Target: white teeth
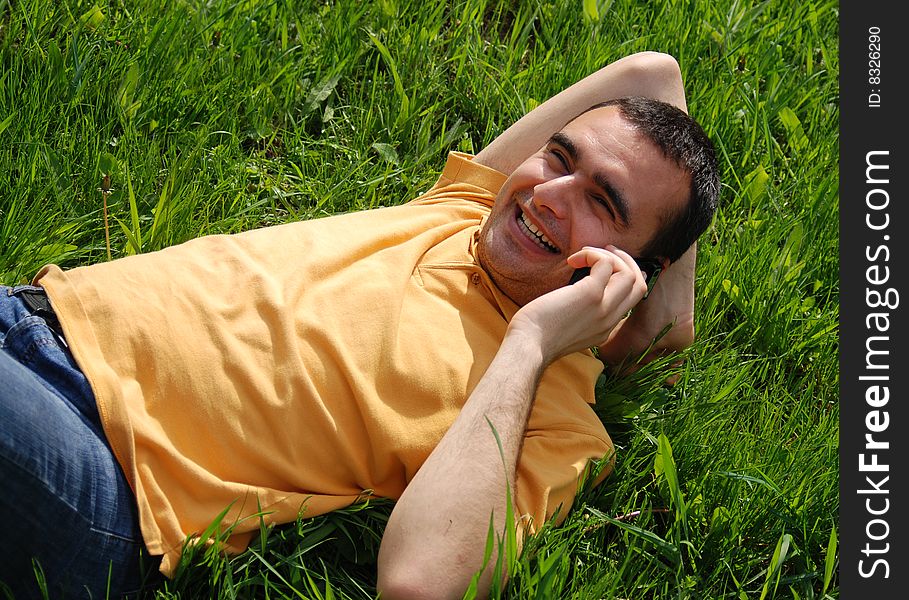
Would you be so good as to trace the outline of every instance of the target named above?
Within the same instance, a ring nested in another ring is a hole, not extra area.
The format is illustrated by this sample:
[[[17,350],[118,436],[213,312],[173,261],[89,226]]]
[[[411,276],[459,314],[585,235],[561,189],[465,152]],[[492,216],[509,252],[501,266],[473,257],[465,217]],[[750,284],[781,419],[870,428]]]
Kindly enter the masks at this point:
[[[525,214],[521,212],[519,219],[522,224],[528,229],[542,246],[546,249],[553,252],[558,252],[558,250],[546,236],[531,222],[527,219]]]

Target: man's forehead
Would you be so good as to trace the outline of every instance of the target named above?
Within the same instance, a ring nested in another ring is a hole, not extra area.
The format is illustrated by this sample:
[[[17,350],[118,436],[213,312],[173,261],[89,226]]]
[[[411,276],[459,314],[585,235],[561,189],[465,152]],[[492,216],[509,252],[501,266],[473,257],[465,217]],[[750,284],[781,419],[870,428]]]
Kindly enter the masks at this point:
[[[615,105],[597,107],[580,114],[562,128],[561,133],[573,139],[578,136],[588,137],[592,140],[605,142],[610,140],[627,139],[636,139],[641,137],[637,127],[630,122],[623,116],[619,107]]]

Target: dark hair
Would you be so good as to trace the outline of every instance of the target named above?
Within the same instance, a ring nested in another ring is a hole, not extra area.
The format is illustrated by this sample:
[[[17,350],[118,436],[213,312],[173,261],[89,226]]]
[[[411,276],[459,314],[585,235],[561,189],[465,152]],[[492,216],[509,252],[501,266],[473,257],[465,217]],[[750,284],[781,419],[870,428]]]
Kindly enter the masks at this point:
[[[718,204],[720,183],[714,145],[699,124],[682,110],[665,102],[643,97],[624,97],[595,105],[588,110],[609,106],[617,106],[622,116],[658,147],[664,155],[689,174],[691,179],[689,200],[685,208],[663,219],[661,227],[641,252],[643,258],[667,258],[673,263],[686,251],[709,226]]]

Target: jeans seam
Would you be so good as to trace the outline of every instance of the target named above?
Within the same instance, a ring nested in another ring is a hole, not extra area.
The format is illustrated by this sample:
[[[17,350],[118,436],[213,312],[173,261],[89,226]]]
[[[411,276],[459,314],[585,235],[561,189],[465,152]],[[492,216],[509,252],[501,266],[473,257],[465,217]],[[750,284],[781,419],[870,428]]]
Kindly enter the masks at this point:
[[[89,528],[92,531],[127,543],[136,544],[144,544],[144,541],[140,538],[130,537],[123,534],[108,530],[108,529],[92,524]]]
[[[58,501],[69,509],[77,518],[83,522],[89,531],[132,545],[145,550],[144,540],[141,535],[141,530],[137,537],[128,537],[96,525],[93,519],[86,518],[82,511],[68,501],[57,492],[53,490],[51,484],[45,478],[36,476],[34,472],[26,468],[18,462],[12,460],[1,454],[0,459],[11,467],[23,473],[27,476],[41,481],[47,491]],[[60,570],[58,576],[69,571],[70,566],[79,554],[75,552],[66,563],[64,568]],[[83,547],[85,542],[81,541],[79,548]]]
[[[4,343],[3,348],[7,349],[13,355],[12,348],[6,340],[16,340],[16,337],[36,327],[44,328],[44,330],[37,333],[33,333],[33,339],[31,339],[22,351],[15,354],[22,354],[16,359],[22,362],[26,355],[32,355],[36,351],[34,346],[46,346],[58,344],[53,332],[44,319],[38,316],[29,314],[22,317],[15,321],[6,331],[4,335]]]
[[[40,348],[56,345],[56,340],[45,338],[39,338],[30,342],[23,351],[19,362],[27,366],[31,366],[34,357]]]
[[[90,529],[92,526],[92,522],[84,517],[79,509],[64,498],[60,496],[57,491],[52,491],[52,483],[45,478],[37,476],[33,471],[28,469],[17,461],[13,461],[7,456],[0,454],[0,459],[12,467],[28,476],[41,482],[47,490],[49,490],[61,503],[65,505],[75,513],[88,524]]]

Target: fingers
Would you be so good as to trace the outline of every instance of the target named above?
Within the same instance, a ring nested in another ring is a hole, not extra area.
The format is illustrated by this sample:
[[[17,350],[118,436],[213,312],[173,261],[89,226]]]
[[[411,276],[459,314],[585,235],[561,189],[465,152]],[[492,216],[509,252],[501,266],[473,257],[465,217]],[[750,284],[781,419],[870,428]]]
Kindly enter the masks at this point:
[[[646,287],[642,273],[629,254],[610,246],[606,248],[586,247],[571,255],[567,263],[574,268],[590,267],[590,274],[573,285],[567,285],[539,297],[523,306],[513,318],[509,327],[513,331],[521,331],[525,329],[541,341],[547,361],[571,352],[603,344],[615,327],[643,297]]]
[[[621,320],[643,297],[647,289],[642,273],[633,259],[629,254],[612,246],[604,248],[585,247],[571,256],[568,261],[571,266],[578,268],[586,266],[590,268],[590,274],[572,287],[576,289],[576,293],[583,293],[583,299],[578,306],[586,306],[583,317],[592,319],[589,333],[597,338],[594,344],[599,345],[607,339],[612,330]]]
[[[593,267],[598,263],[605,261],[610,265],[617,265],[611,260],[616,257],[634,272],[640,272],[640,270],[632,257],[626,252],[612,245],[609,245],[603,248],[588,246],[584,247],[568,257],[567,261],[569,265],[575,268],[588,267]]]
[[[589,281],[585,284],[591,289],[595,289],[603,293],[603,301],[611,302],[624,297],[628,297],[630,304],[622,310],[625,312],[634,306],[643,296],[647,290],[643,275],[633,258],[626,252],[611,245],[604,248],[585,247],[572,255],[568,258],[568,264],[575,268],[590,267]]]

